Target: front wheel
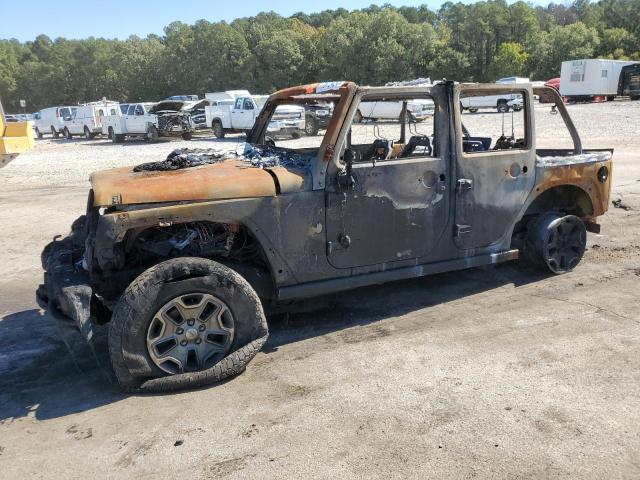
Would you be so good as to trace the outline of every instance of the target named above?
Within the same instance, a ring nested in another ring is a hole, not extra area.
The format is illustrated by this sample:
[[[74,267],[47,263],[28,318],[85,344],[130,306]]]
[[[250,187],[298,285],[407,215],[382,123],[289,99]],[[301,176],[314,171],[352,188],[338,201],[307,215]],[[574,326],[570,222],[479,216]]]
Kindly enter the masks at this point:
[[[315,118],[311,116],[307,116],[305,119],[305,127],[304,131],[307,136],[316,136],[318,133],[319,129],[318,124]]]
[[[51,133],[53,138],[59,138],[59,133],[60,132],[56,131],[55,127],[51,126]]]
[[[109,352],[114,371],[120,385],[127,391],[167,391],[210,384],[240,373],[261,348],[268,336],[267,324],[259,298],[247,281],[234,271],[216,262],[201,258],[176,258],[161,263],[145,271],[128,286],[114,309],[109,332]]]
[[[583,221],[579,217],[572,215],[564,215],[558,212],[548,212],[535,219],[528,229],[525,247],[528,258],[533,264],[548,270],[556,274],[566,273],[574,269],[580,262],[584,254],[586,246],[586,228]]]
[[[63,132],[64,137],[68,140],[72,140],[73,137],[69,130],[65,127],[64,131]]]
[[[84,135],[85,139],[89,140],[94,138],[94,136],[91,132],[87,126],[85,126],[84,129]]]
[[[182,133],[181,137],[183,140],[187,140],[187,141],[192,139],[192,133],[190,132],[185,132],[183,133]]]
[[[36,136],[38,139],[42,139],[43,137],[43,135],[41,131],[36,127],[35,132]]]
[[[497,111],[500,113],[507,113],[509,110],[509,106],[506,102],[502,101],[503,102],[498,103],[497,107]]]

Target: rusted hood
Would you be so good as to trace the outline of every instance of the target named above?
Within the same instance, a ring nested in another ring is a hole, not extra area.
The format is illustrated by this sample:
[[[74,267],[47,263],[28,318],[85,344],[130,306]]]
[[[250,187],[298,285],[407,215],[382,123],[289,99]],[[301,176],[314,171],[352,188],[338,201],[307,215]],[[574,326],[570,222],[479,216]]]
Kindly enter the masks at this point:
[[[168,171],[148,171],[134,172],[132,166],[95,172],[89,177],[94,193],[94,206],[108,206],[118,204],[142,204],[181,201],[214,200],[273,196],[279,194],[299,192],[309,188],[311,184],[306,171],[289,169],[282,167],[263,169],[250,166],[239,160],[229,160],[223,162],[178,170]]]

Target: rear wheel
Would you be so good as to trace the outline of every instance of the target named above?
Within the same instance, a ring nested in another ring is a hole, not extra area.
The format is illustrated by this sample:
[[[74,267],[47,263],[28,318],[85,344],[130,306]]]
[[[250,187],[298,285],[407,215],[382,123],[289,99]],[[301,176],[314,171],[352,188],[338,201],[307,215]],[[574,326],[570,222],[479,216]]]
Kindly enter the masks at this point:
[[[218,120],[214,120],[212,123],[212,129],[213,133],[216,138],[220,139],[224,138],[225,134],[225,132],[222,123]]]
[[[54,126],[51,126],[50,129],[51,129],[51,133],[53,138],[59,138],[59,132],[57,132]]]
[[[509,111],[509,106],[505,100],[500,100],[497,105],[497,111],[500,113],[505,113]]]
[[[473,113],[477,113],[478,111],[478,109],[476,108],[469,108],[469,110],[468,108],[469,112]]]
[[[268,333],[265,317],[258,296],[246,280],[229,268],[210,260],[199,258],[177,258],[160,263],[141,274],[124,292],[114,310],[109,333],[109,351],[115,374],[121,386],[126,390],[165,391],[210,384],[241,372],[260,349],[266,340]]]
[[[183,140],[191,140],[192,138],[192,133],[190,132],[184,132],[181,136]]]
[[[91,132],[87,126],[85,126],[84,129],[84,135],[85,139],[89,140],[94,138],[94,136]]]
[[[120,143],[124,142],[125,139],[125,135],[121,134],[116,134],[112,128],[113,127],[109,127],[109,131],[111,139],[113,143]]]
[[[558,212],[548,212],[538,217],[530,226],[528,230],[525,249],[529,260],[539,267],[547,269],[556,274],[566,273],[574,269],[582,259],[586,245],[586,229],[584,223],[579,217],[572,215],[564,215]]]
[[[109,127],[108,130],[108,139],[114,141],[114,132],[112,127]]]
[[[152,142],[154,142],[158,140],[159,136],[157,129],[154,125],[150,125],[147,130],[146,134],[145,135],[145,140]]]

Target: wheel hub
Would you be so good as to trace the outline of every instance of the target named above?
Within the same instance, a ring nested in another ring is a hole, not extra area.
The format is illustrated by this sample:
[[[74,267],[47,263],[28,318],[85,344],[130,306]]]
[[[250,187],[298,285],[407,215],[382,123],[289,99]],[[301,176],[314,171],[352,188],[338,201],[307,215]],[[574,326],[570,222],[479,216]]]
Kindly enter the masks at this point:
[[[150,358],[160,369],[169,374],[197,371],[209,368],[226,356],[232,346],[234,335],[234,321],[231,311],[224,301],[211,294],[199,293],[190,293],[178,296],[170,300],[157,311],[150,322],[147,334],[147,347]]]
[[[197,338],[199,337],[198,330],[194,328],[190,328],[185,332],[185,336],[188,341],[193,341]]]

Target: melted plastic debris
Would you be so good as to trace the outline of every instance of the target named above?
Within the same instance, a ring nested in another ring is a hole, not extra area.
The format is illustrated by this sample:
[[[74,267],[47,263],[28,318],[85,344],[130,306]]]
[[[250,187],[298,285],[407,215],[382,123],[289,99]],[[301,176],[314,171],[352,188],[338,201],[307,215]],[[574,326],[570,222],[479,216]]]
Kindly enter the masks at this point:
[[[609,160],[612,156],[611,151],[609,151],[586,153],[578,155],[558,156],[547,156],[543,157],[539,156],[536,157],[536,165],[540,167],[566,165],[592,163]]]
[[[170,171],[212,164],[228,160],[243,160],[248,166],[258,168],[270,168],[280,166],[298,168],[304,168],[308,167],[311,156],[288,151],[265,145],[253,145],[246,143],[234,151],[215,149],[194,149],[184,148],[173,150],[164,161],[144,163],[133,167],[133,172],[150,171]]]

